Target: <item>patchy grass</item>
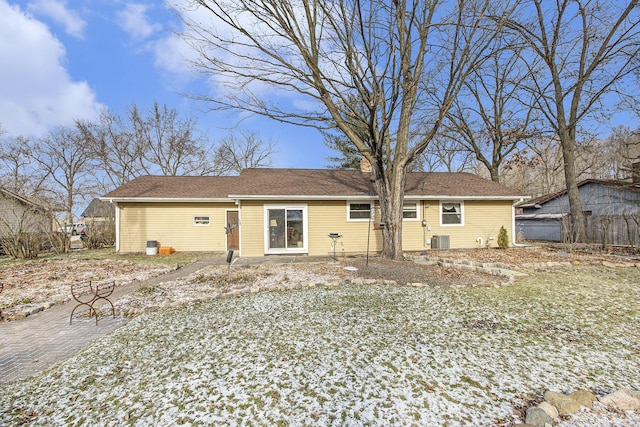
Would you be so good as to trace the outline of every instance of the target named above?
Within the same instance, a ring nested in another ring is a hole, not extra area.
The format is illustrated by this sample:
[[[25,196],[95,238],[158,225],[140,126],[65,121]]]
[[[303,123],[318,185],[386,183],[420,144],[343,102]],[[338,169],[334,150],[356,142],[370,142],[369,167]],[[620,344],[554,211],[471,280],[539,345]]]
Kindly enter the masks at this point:
[[[102,248],[100,249],[92,249],[72,250],[65,254],[45,253],[40,254],[37,259],[27,260],[15,260],[8,257],[0,257],[0,267],[7,266],[18,265],[28,263],[38,263],[49,260],[62,261],[107,260],[126,261],[133,263],[151,265],[160,265],[174,267],[187,264],[213,254],[190,252],[175,252],[170,255],[163,255],[149,256],[143,253],[131,254],[117,254],[113,248]]]
[[[37,306],[58,304],[71,299],[70,285],[79,281],[91,280],[93,281],[114,280],[117,286],[159,275],[175,269],[178,265],[184,265],[201,258],[203,254],[173,254],[169,256],[123,255],[116,255],[112,249],[101,249],[99,250],[80,250],[61,255],[48,254],[33,260],[14,260],[4,259],[0,261],[0,281],[5,284],[4,290],[0,295],[0,307],[5,318],[12,320],[18,312],[28,311]]]
[[[620,388],[640,389],[640,274],[637,268],[577,267],[543,272],[518,280],[513,286],[498,288],[418,288],[383,285],[352,285],[250,295],[142,315],[39,377],[0,387],[0,424],[73,425],[93,424],[108,425],[366,425],[508,425],[520,420],[513,410],[544,390],[571,391],[584,387],[600,394]],[[628,420],[630,425],[639,421],[638,417]]]

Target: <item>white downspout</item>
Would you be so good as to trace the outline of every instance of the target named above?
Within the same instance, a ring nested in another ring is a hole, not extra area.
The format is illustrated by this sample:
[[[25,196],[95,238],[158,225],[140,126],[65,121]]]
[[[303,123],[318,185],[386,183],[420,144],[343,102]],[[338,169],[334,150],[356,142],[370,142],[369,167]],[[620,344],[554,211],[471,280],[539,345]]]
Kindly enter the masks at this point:
[[[119,206],[117,202],[114,202],[111,198],[110,203],[114,204],[115,210],[115,249],[116,253],[120,253],[120,210]]]
[[[235,203],[238,208],[238,223],[237,227],[238,231],[238,242],[239,248],[238,253],[238,257],[242,257],[242,229],[241,225],[242,221],[242,204],[241,200],[237,199],[236,198]]]
[[[516,202],[516,201],[513,202],[512,207],[512,245],[515,247],[524,247],[528,245],[517,243],[516,238],[516,230],[515,209],[515,205],[524,201],[524,198],[519,198],[521,199]]]

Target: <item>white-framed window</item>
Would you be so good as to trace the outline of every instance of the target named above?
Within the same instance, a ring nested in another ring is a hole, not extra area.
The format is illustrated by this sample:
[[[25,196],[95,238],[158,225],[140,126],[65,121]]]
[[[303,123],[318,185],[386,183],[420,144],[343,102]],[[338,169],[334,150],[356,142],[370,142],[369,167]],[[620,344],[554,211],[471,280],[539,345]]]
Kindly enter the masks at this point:
[[[464,225],[464,202],[442,201],[440,203],[440,222],[441,226],[459,226]]]
[[[196,226],[209,226],[210,224],[210,216],[194,216],[193,219],[193,225]]]
[[[418,220],[419,218],[418,209],[419,203],[417,202],[405,202],[403,205],[403,219],[406,220]]]
[[[373,204],[372,202],[356,201],[352,202],[347,202],[347,221],[369,221],[371,215]]]

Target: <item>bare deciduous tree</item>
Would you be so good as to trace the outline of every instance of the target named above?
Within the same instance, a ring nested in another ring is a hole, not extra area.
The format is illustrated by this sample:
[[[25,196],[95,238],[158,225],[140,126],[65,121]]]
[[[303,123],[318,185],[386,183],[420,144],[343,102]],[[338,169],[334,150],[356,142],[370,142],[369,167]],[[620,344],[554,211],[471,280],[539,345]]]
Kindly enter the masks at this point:
[[[159,170],[162,175],[170,176],[185,175],[204,175],[210,165],[206,160],[206,150],[201,136],[196,135],[196,121],[193,117],[180,118],[176,109],[169,109],[166,105],[160,106],[156,102],[152,108],[145,113],[138,110],[134,103],[129,110],[129,117],[136,143],[144,148],[139,166],[147,174],[152,174]]]
[[[96,122],[78,122],[77,125],[90,147],[95,159],[100,166],[95,177],[102,182],[104,190],[110,190],[141,175],[205,175],[214,173],[213,161],[208,149],[208,141],[204,136],[198,135],[196,119],[190,118],[181,118],[176,110],[156,104],[148,111],[141,111],[135,103],[129,107],[125,118],[105,110]]]
[[[132,130],[123,121],[119,115],[103,110],[96,122],[80,121],[77,124],[93,154],[96,161],[99,165],[96,176],[99,181],[103,181],[103,191],[108,191],[125,183],[140,175],[141,171],[139,165],[143,157],[144,147],[135,136]]]
[[[41,188],[43,175],[34,170],[32,160],[29,151],[29,141],[21,136],[16,137],[7,137],[0,146],[0,186],[4,187],[18,194],[25,194],[36,195]]]
[[[606,166],[606,177],[619,180],[632,179],[637,171],[634,170],[634,164],[640,161],[640,134],[638,130],[633,130],[627,126],[620,125],[614,128],[606,139],[602,143],[603,152],[600,158],[601,163]]]
[[[29,152],[32,160],[44,174],[50,195],[49,200],[60,200],[65,210],[65,219],[68,224],[73,224],[73,209],[78,198],[87,192],[91,193],[91,183],[90,176],[93,169],[92,158],[82,133],[77,128],[59,127],[44,137],[33,141]]]
[[[250,168],[270,167],[272,160],[272,156],[275,151],[275,143],[261,140],[258,135],[252,132],[240,132],[239,136],[233,135],[229,135],[221,140],[215,151],[213,168],[215,175],[235,175],[240,173],[243,169]]]
[[[491,180],[499,183],[501,168],[515,150],[522,148],[522,143],[535,135],[534,119],[535,119],[532,96],[520,87],[521,81],[526,78],[529,72],[523,65],[520,58],[519,46],[504,38],[498,38],[492,49],[492,54],[489,59],[471,73],[455,103],[447,115],[446,130],[443,135],[452,138],[472,154],[487,171]]]
[[[402,259],[402,210],[407,167],[422,154],[436,134],[445,115],[468,75],[485,59],[486,51],[497,30],[496,25],[482,25],[487,14],[495,15],[509,10],[507,3],[484,0],[433,2],[400,0],[391,2],[380,0],[365,2],[354,0],[243,0],[232,2],[221,0],[198,0],[192,2],[196,10],[182,12],[186,28],[183,38],[198,52],[197,68],[229,90],[202,98],[220,108],[231,108],[259,114],[281,121],[324,129],[337,127],[370,163],[384,223],[382,256]],[[296,104],[296,97],[303,98],[305,109]],[[359,129],[366,130],[366,139],[360,134]]]
[[[473,170],[475,165],[473,153],[470,151],[453,136],[442,133],[433,139],[419,159],[424,166],[424,170],[432,171],[460,172]]]
[[[577,185],[576,156],[576,142],[580,124],[588,118],[607,115],[602,107],[607,95],[629,93],[628,87],[623,87],[624,81],[637,70],[639,48],[640,12],[637,0],[613,2],[594,0],[560,0],[553,2],[542,0],[528,0],[521,2],[521,16],[505,20],[498,18],[495,22],[502,22],[528,46],[528,54],[523,55],[525,62],[534,68],[541,66],[541,71],[533,72],[529,91],[536,96],[536,105],[557,136],[562,150],[564,172],[572,219],[572,238],[577,241],[584,241],[584,216]]]

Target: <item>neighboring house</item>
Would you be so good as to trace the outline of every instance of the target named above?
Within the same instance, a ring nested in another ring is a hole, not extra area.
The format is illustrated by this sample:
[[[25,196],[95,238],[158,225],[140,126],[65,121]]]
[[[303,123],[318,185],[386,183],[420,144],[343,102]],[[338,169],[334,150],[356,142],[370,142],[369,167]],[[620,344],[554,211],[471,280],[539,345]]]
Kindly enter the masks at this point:
[[[121,252],[144,252],[147,243],[156,241],[160,246],[169,246],[178,251],[222,252],[235,249],[243,256],[260,256],[274,254],[327,255],[333,251],[331,233],[339,234],[336,250],[337,254],[375,252],[382,250],[382,236],[379,230],[380,212],[371,174],[356,170],[276,169],[245,169],[237,177],[179,177],[147,176],[139,177],[100,198],[114,203],[116,210],[116,251]],[[503,225],[512,237],[515,229],[514,204],[523,199],[515,190],[468,173],[409,173],[406,179],[403,232],[403,249],[408,252],[437,248],[470,248],[497,244],[498,231]]]
[[[115,209],[113,205],[107,201],[105,201],[98,199],[93,199],[87,207],[82,213],[81,216],[84,222],[87,226],[98,225],[113,221],[115,217]]]
[[[18,233],[25,233],[46,232],[51,231],[53,222],[52,210],[44,203],[12,192],[4,188],[0,188],[0,237],[11,235]]]
[[[583,209],[587,220],[586,229],[588,242],[638,246],[640,243],[638,233],[638,223],[640,223],[640,184],[636,182],[588,179],[580,182],[578,186]],[[565,231],[564,226],[568,223],[570,209],[566,189],[558,192],[520,203],[517,207],[520,212],[516,216],[517,233],[526,240],[563,241]]]

